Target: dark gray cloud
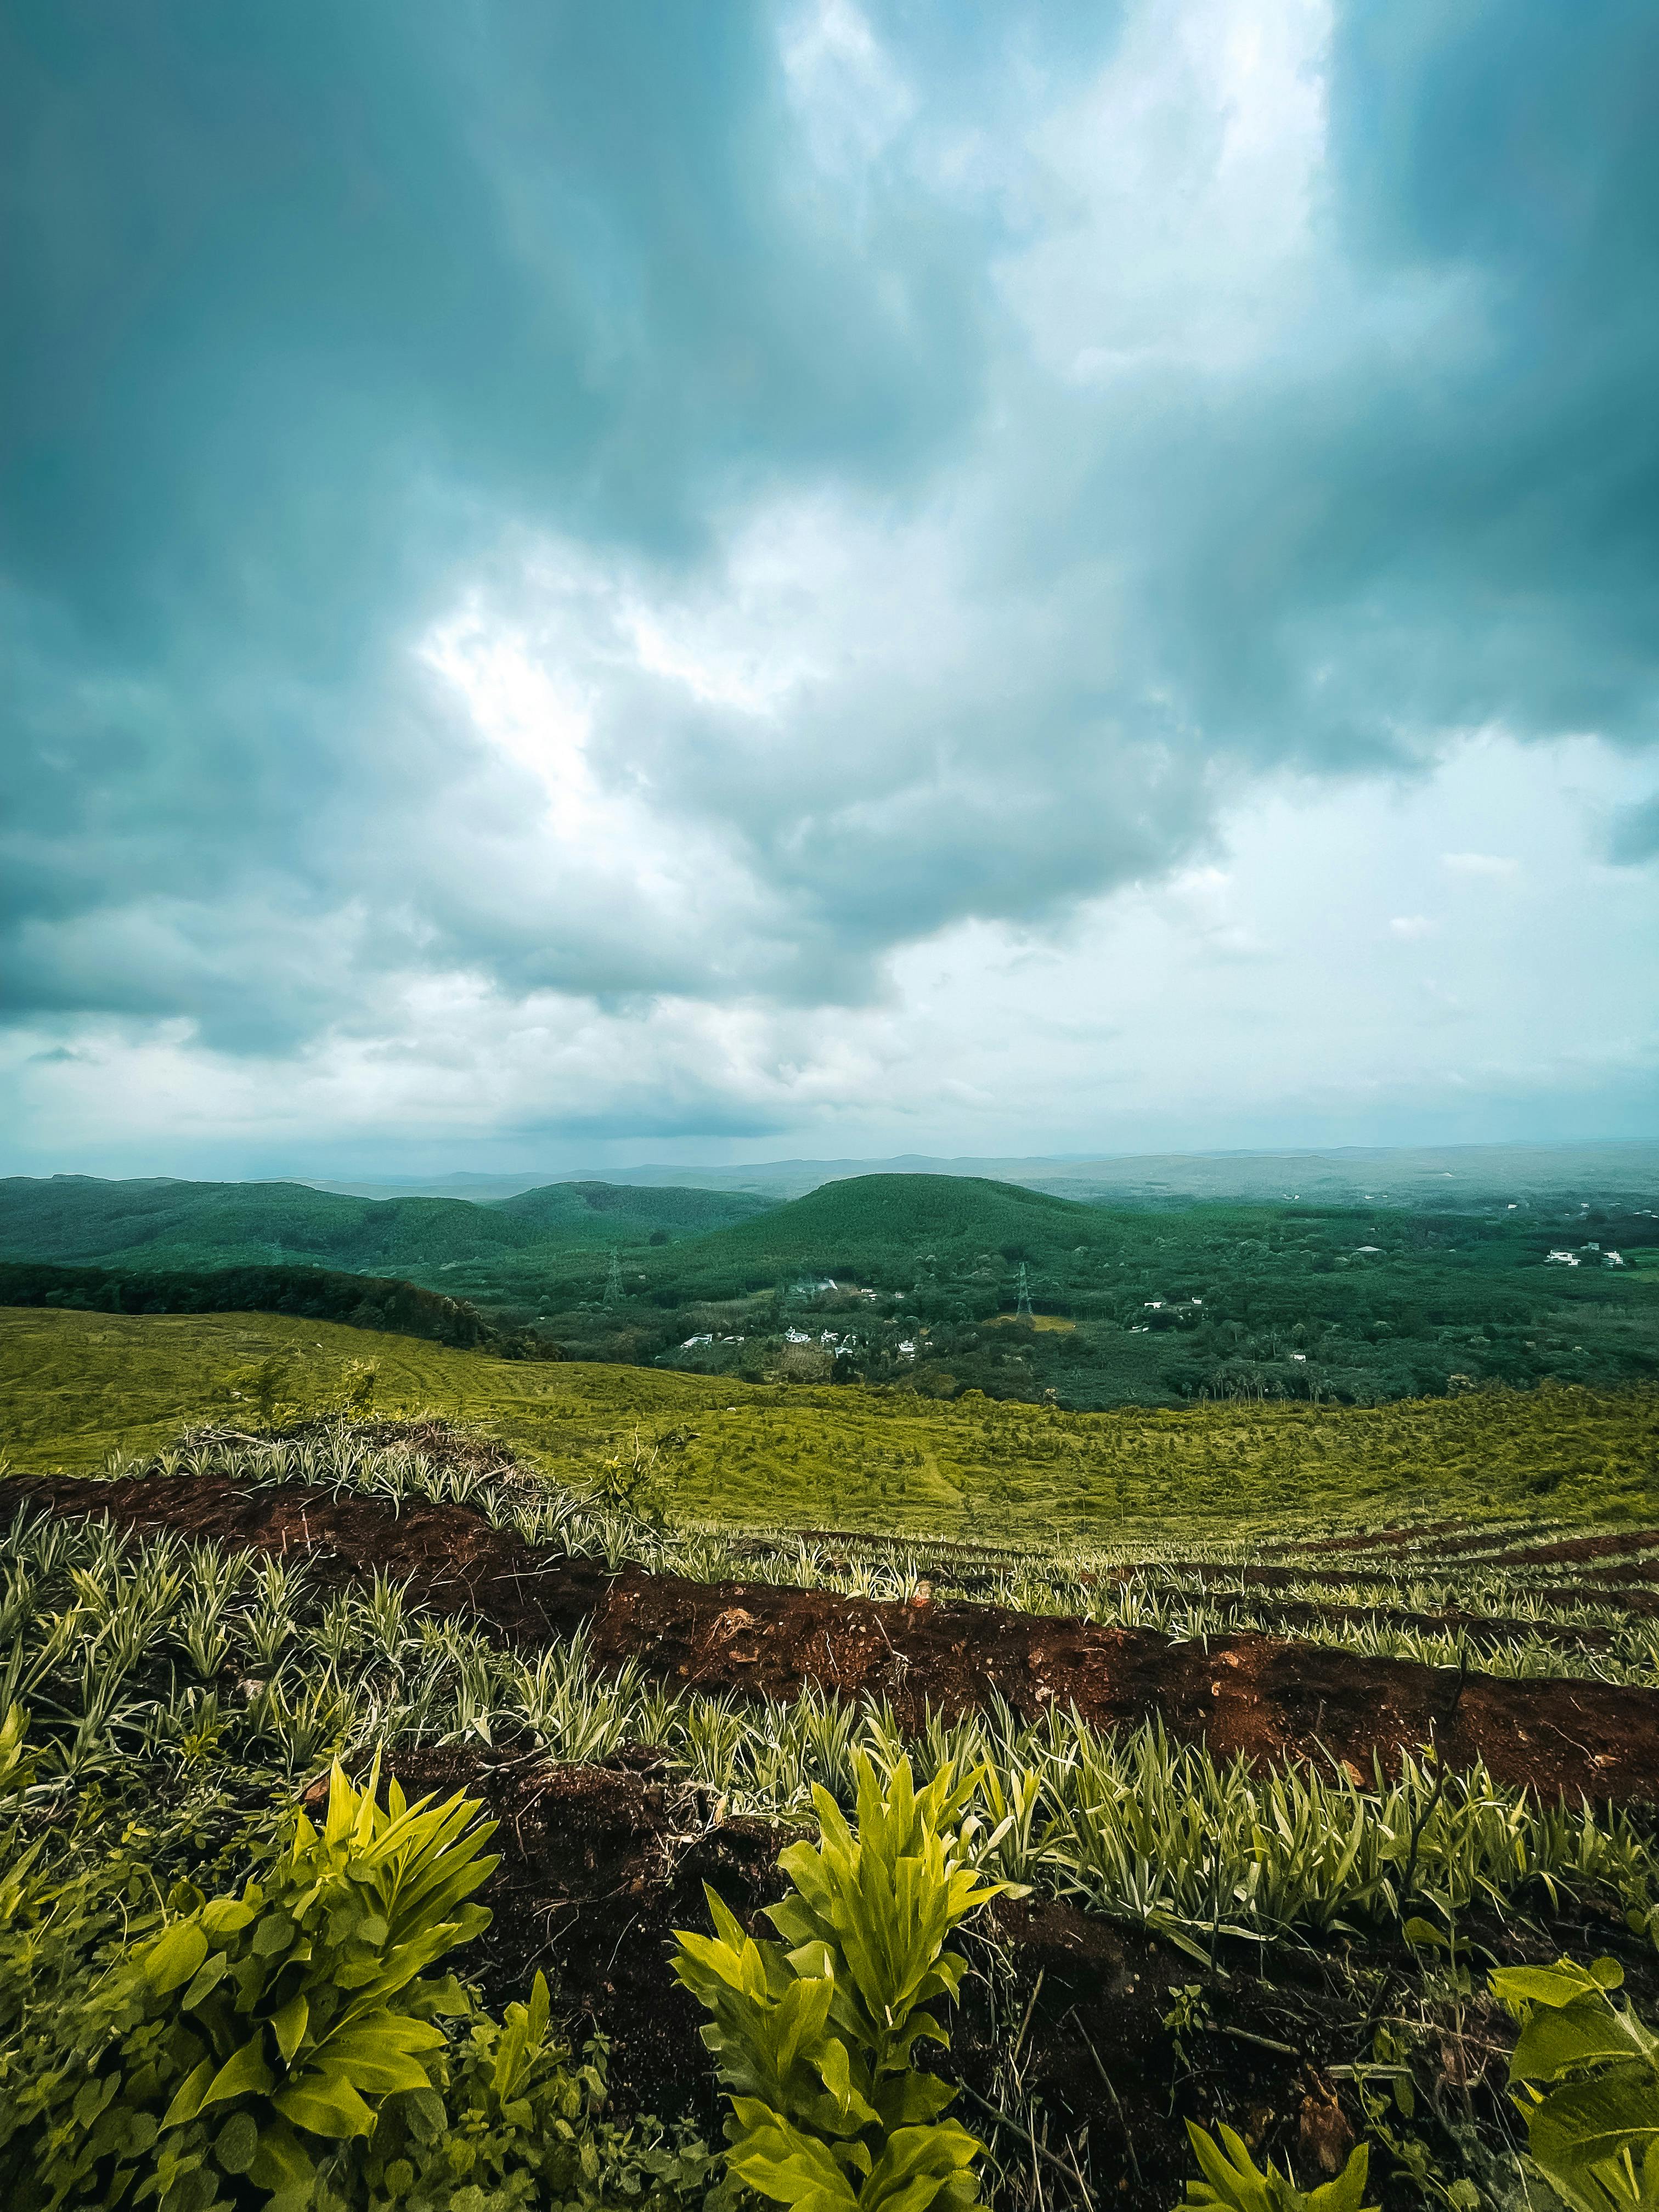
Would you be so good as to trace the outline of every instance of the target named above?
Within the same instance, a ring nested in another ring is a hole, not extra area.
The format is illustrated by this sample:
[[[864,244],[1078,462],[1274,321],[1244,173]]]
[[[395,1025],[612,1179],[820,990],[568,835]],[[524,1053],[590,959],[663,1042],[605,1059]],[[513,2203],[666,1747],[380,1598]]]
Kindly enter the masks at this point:
[[[1055,927],[1087,898],[1209,854],[1220,812],[1266,775],[1413,774],[1473,729],[1650,745],[1659,704],[1659,176],[1650,127],[1659,19],[1632,0],[1483,4],[986,9],[392,4],[228,9],[203,0],[13,0],[0,49],[9,347],[0,365],[0,639],[15,676],[3,756],[0,961],[18,1022],[188,1023],[207,1048],[247,1055],[386,1034],[437,988],[583,997],[624,1019],[663,995],[719,1006],[882,1004],[891,949],[970,920]],[[1621,860],[1654,849],[1639,806],[1614,828]]]
[[[1659,855],[1659,794],[1644,802],[1632,804],[1615,810],[1609,844],[1610,857],[1618,864],[1636,865]]]

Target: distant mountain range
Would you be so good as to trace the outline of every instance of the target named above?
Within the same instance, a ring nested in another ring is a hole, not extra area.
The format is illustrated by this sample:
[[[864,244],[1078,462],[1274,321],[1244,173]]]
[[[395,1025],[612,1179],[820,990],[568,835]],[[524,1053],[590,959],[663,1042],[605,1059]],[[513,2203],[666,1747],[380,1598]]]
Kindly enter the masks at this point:
[[[744,1220],[771,1203],[751,1194],[588,1183],[559,1183],[488,1205],[448,1198],[396,1195],[371,1200],[323,1191],[298,1182],[200,1183],[163,1178],[118,1182],[81,1176],[0,1178],[0,1258],[148,1268],[196,1269],[305,1263],[368,1273],[392,1272],[440,1284],[447,1270],[617,1243],[669,1243]]]
[[[560,1179],[497,1195],[497,1178],[472,1178],[471,1196],[332,1191],[299,1182],[215,1183],[157,1178],[121,1182],[76,1176],[0,1179],[0,1259],[146,1271],[308,1266],[408,1279],[466,1298],[587,1297],[611,1249],[631,1253],[629,1282],[695,1296],[725,1295],[791,1268],[857,1274],[879,1263],[920,1261],[937,1245],[941,1264],[971,1272],[981,1255],[1049,1260],[1119,1237],[1107,1209],[1195,1203],[1461,1208],[1523,1222],[1534,1201],[1554,1219],[1589,1206],[1642,1207],[1659,1196],[1659,1146],[1632,1145],[1147,1158],[1119,1161],[904,1162],[872,1170],[862,1163],[787,1162],[703,1171],[697,1185],[659,1180],[694,1170],[635,1169],[635,1180]],[[969,1173],[975,1164],[1004,1166],[1000,1176]]]
[[[308,1188],[368,1198],[431,1195],[489,1203],[533,1188],[570,1182],[751,1194],[775,1202],[796,1198],[828,1182],[875,1175],[967,1176],[1030,1187],[1080,1200],[1139,1200],[1185,1197],[1274,1202],[1293,1198],[1364,1202],[1462,1204],[1488,1197],[1504,1200],[1556,1194],[1648,1200],[1659,1192],[1659,1144],[1589,1142],[1553,1145],[1519,1144],[1091,1157],[956,1158],[905,1156],[883,1160],[786,1160],[710,1168],[660,1164],[495,1175],[457,1173],[428,1180],[308,1183]]]
[[[0,1180],[0,1304],[75,1305],[129,1314],[266,1310],[407,1331],[514,1356],[668,1364],[751,1379],[858,1380],[1083,1404],[1178,1403],[1203,1390],[1297,1396],[1312,1389],[1376,1402],[1448,1389],[1454,1374],[1521,1386],[1550,1376],[1602,1385],[1646,1380],[1656,1372],[1652,1297],[1659,1220],[1638,1180],[1655,1148],[1627,1147],[1613,1176],[1586,1173],[1586,1157],[1483,1148],[1478,1170],[1435,1168],[1436,1154],[1346,1167],[1348,1182],[1299,1174],[1242,1199],[1151,1180],[1104,1193],[1074,1171],[1051,1188],[947,1171],[831,1176],[799,1197],[595,1181],[554,1182],[489,1202],[445,1196],[362,1197],[292,1182],[104,1182],[84,1176]],[[1032,1327],[1007,1326],[1022,1286],[1035,1308]],[[1261,1156],[1237,1156],[1217,1170],[1263,1172]],[[1574,1246],[1571,1271],[1546,1264],[1557,1243]]]

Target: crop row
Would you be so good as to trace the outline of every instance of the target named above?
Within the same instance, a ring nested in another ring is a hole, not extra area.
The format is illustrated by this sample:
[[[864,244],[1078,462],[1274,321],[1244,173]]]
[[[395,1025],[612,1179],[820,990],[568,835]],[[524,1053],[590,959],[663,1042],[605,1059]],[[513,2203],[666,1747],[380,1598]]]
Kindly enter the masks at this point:
[[[339,1422],[295,1439],[204,1435],[146,1462],[111,1470],[156,1475],[226,1476],[251,1484],[301,1482],[380,1498],[395,1507],[410,1496],[470,1505],[533,1545],[708,1582],[746,1579],[904,1602],[930,1582],[935,1594],[975,1597],[1021,1613],[1068,1615],[1111,1627],[1154,1631],[1182,1641],[1250,1632],[1283,1633],[1282,1607],[1299,1604],[1328,1613],[1297,1621],[1297,1637],[1364,1655],[1440,1666],[1472,1663],[1486,1673],[1516,1679],[1569,1677],[1659,1687],[1659,1623],[1630,1617],[1603,1586],[1579,1582],[1580,1596],[1559,1594],[1565,1568],[1536,1565],[1505,1571],[1486,1566],[1431,1577],[1417,1558],[1376,1572],[1368,1565],[1343,1583],[1318,1579],[1319,1569],[1275,1582],[1271,1603],[1239,1572],[1252,1562],[1161,1560],[1141,1549],[1128,1565],[1118,1547],[998,1554],[907,1544],[735,1536],[726,1531],[670,1529],[647,1511],[653,1449],[639,1443],[612,1461],[598,1491],[573,1492],[488,1455],[447,1459]],[[1387,1620],[1388,1607],[1419,1614],[1456,1613],[1445,1628]],[[1516,1528],[1507,1524],[1500,1542],[1513,1543]],[[1595,1631],[1583,1639],[1559,1632]]]
[[[199,1770],[231,1760],[301,1780],[337,1752],[354,1759],[382,1744],[528,1739],[554,1761],[599,1760],[629,1743],[655,1745],[669,1766],[737,1809],[781,1815],[804,1808],[816,1784],[849,1802],[859,1748],[890,1769],[908,1747],[888,1707],[853,1705],[811,1690],[787,1705],[675,1692],[647,1682],[633,1664],[605,1677],[590,1671],[582,1639],[532,1656],[498,1648],[461,1624],[411,1616],[395,1583],[323,1595],[300,1565],[192,1548],[172,1537],[130,1545],[103,1525],[38,1517],[13,1525],[0,1606],[0,1707],[26,1705],[45,1749],[42,1791],[80,1787],[136,1756]],[[978,1775],[976,1807],[995,1870],[1200,1947],[1222,1936],[1463,1909],[1535,1892],[1608,1894],[1631,1905],[1659,1898],[1659,1861],[1641,1825],[1621,1814],[1552,1807],[1495,1784],[1480,1767],[1456,1775],[1409,1759],[1393,1782],[1305,1765],[1263,1777],[1170,1741],[1156,1724],[1115,1736],[1057,1712],[1030,1726],[999,1704],[949,1726],[934,1718],[912,1751],[925,1772],[948,1760]]]

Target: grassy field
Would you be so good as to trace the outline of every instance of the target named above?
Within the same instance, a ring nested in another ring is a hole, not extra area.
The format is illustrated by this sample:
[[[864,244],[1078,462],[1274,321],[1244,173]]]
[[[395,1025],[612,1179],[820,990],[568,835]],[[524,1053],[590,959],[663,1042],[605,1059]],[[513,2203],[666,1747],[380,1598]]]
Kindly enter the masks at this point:
[[[942,1403],[901,1389],[793,1388],[627,1367],[514,1363],[384,1334],[266,1316],[129,1316],[15,1309],[0,1313],[0,1431],[15,1468],[88,1470],[113,1451],[153,1450],[191,1422],[236,1415],[247,1369],[275,1354],[290,1355],[299,1399],[325,1400],[355,1360],[375,1364],[377,1408],[432,1408],[489,1430],[556,1472],[595,1474],[615,1453],[653,1452],[662,1504],[677,1516],[746,1527],[776,1524],[1101,1540],[1178,1528],[1236,1534],[1296,1522],[1372,1522],[1434,1510],[1493,1516],[1543,1511],[1566,1521],[1644,1517],[1659,1505],[1659,1396],[1650,1389],[1599,1392],[1568,1386],[1477,1392],[1373,1407],[1248,1403],[1079,1414],[967,1395]]]

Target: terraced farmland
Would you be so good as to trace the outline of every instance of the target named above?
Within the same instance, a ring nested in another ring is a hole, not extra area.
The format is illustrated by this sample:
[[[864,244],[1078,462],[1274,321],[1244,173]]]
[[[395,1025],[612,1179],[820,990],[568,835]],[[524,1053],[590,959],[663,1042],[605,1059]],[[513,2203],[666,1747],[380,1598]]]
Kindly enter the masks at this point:
[[[152,1887],[238,1868],[285,1804],[319,1802],[332,1755],[360,1771],[376,1752],[410,1791],[465,1790],[495,1818],[499,1862],[480,1895],[494,1917],[464,1962],[497,2010],[546,1973],[558,2014],[604,2042],[613,2140],[659,2148],[638,2193],[694,2199],[707,2190],[720,2106],[690,2001],[668,1975],[671,1931],[703,1923],[703,1881],[748,1922],[780,1895],[779,1845],[811,1820],[814,1784],[850,1803],[855,1753],[970,1773],[983,1863],[1029,1893],[1000,1900],[979,1925],[949,2060],[999,2203],[1169,2205],[1191,2166],[1182,2121],[1224,2122],[1311,2185],[1364,2138],[1390,2207],[1465,2183],[1496,2204],[1517,2185],[1520,2126],[1502,2091],[1512,2026],[1484,1979],[1492,1966],[1612,1955],[1647,2010],[1658,2008],[1659,1523],[1454,1515],[1153,1546],[678,1527],[638,1508],[638,1469],[617,1459],[602,1482],[562,1483],[489,1437],[431,1420],[312,1423],[287,1436],[211,1429],[103,1479],[32,1474],[6,1481],[0,1703],[27,1709],[34,1760],[13,1842],[43,1852],[38,1881],[131,1883],[136,1833]],[[0,2082],[23,2063],[0,2014]]]

